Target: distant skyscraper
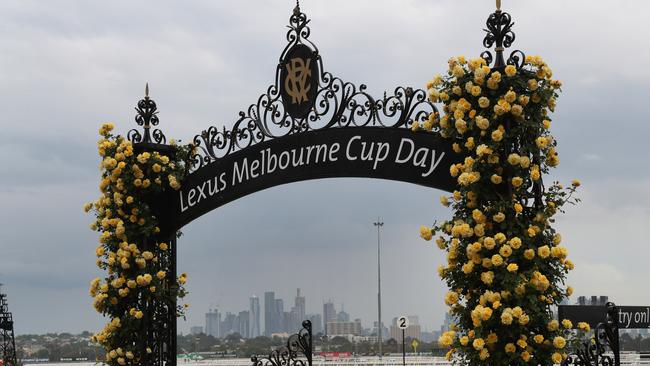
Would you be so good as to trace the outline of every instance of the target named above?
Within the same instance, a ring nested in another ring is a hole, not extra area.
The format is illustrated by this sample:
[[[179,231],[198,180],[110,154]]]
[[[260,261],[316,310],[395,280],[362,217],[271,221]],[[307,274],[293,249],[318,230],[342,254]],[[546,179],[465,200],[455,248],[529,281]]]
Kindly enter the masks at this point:
[[[275,292],[265,292],[264,302],[265,314],[265,318],[264,320],[265,324],[264,335],[269,336],[276,331],[276,327],[277,321],[275,316],[276,312]]]
[[[254,295],[250,298],[249,319],[249,337],[254,338],[260,336],[261,333],[260,328],[260,311],[259,298]]]
[[[297,314],[297,315],[300,320],[300,321],[305,320],[305,316],[306,312],[305,313],[306,305],[306,300],[304,296],[301,296],[301,292],[299,288],[297,290],[297,294],[295,300],[295,307]]]
[[[234,329],[244,338],[250,338],[250,331],[249,333],[250,325],[250,315],[249,311],[245,310],[247,311],[240,311],[238,315],[238,329]]]
[[[284,307],[284,303],[282,299],[277,299],[276,297],[275,302],[275,323],[276,321],[274,333],[286,332],[288,327],[287,320],[288,320],[288,316],[285,317]]]
[[[341,310],[337,315],[336,320],[340,322],[349,322],[350,320],[350,315],[346,312],[343,310]]]
[[[336,321],[337,319],[335,308],[333,303],[332,302],[328,302],[323,305],[323,322],[325,329],[325,334],[328,335],[329,333],[327,328],[327,324],[330,322]]]
[[[305,317],[311,321],[312,325],[312,333],[315,335],[319,333],[324,333],[323,327],[322,316],[319,314],[310,314]]]
[[[235,332],[234,327],[235,329],[236,326],[238,331],[237,317],[236,315],[230,312],[226,312],[226,313],[220,325],[220,337],[224,337]]]
[[[221,315],[216,308],[215,310],[209,310],[209,312],[205,314],[205,331],[206,335],[212,336],[217,338],[221,336],[220,327],[221,319]]]

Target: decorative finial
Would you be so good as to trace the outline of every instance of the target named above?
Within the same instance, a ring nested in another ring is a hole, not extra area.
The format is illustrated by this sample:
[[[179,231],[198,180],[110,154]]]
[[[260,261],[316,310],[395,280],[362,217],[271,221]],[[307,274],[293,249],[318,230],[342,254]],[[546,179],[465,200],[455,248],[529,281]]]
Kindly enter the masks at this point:
[[[127,136],[128,140],[134,143],[152,143],[163,144],[167,141],[164,135],[159,129],[151,128],[159,125],[158,113],[156,104],[154,100],[150,99],[149,94],[149,86],[147,81],[145,88],[145,97],[139,101],[136,108],[136,112],[135,121],[139,126],[143,127],[143,133],[135,129],[130,130]]]
[[[487,29],[483,29],[487,33],[483,40],[483,45],[487,48],[494,46],[495,55],[493,59],[491,51],[484,51],[481,55],[486,61],[489,66],[494,59],[494,64],[491,68],[498,69],[502,68],[508,65],[513,65],[518,68],[522,68],[525,57],[521,51],[513,51],[506,62],[503,54],[506,48],[509,48],[515,40],[515,34],[511,29],[514,24],[509,13],[501,11],[501,0],[496,0],[496,4],[497,10],[488,17],[486,24]]]
[[[300,7],[299,0],[296,0],[296,5],[293,11],[295,13],[293,14],[297,16],[299,15],[301,11],[300,12]]]

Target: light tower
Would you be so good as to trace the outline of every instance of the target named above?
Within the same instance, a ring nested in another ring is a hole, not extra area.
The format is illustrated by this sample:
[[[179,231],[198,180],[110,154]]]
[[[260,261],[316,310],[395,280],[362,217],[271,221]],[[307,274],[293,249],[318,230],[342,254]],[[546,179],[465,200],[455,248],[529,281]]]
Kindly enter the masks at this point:
[[[380,229],[385,224],[378,218],[376,222],[372,224],[377,227],[377,236],[378,270],[378,323],[377,327],[378,341],[378,351],[380,359],[382,358],[382,338],[383,328],[381,318],[381,280],[380,241]]]

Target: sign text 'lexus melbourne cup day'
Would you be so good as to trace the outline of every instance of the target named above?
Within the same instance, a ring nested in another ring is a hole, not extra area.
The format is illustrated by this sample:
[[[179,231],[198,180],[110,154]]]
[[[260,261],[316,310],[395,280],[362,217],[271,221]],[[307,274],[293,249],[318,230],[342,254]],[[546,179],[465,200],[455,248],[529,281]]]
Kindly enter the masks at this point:
[[[185,180],[181,190],[167,193],[164,203],[170,213],[169,218],[160,218],[175,229],[177,229],[209,211],[243,196],[277,185],[311,179],[338,177],[364,177],[403,181],[440,189],[452,191],[456,181],[449,174],[450,165],[462,161],[462,157],[454,153],[449,142],[435,140],[431,134],[423,132],[415,133],[407,129],[396,129],[361,127],[355,128],[316,130],[288,136],[259,143],[228,155],[189,175]]]

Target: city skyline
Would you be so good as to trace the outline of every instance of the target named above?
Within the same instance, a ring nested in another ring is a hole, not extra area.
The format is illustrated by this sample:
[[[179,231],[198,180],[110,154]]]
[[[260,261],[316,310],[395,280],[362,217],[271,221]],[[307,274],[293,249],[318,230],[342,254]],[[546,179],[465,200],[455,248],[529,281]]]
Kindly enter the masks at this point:
[[[191,333],[198,333],[200,328],[203,333],[218,337],[223,337],[229,334],[237,332],[244,338],[253,338],[259,335],[269,336],[273,334],[294,333],[300,329],[303,320],[311,320],[314,334],[321,333],[328,335],[330,331],[327,327],[327,323],[359,323],[360,329],[370,329],[370,332],[376,332],[377,324],[376,320],[372,320],[372,316],[367,316],[367,321],[363,322],[364,316],[353,316],[344,310],[344,302],[340,302],[340,310],[336,310],[336,305],[331,299],[323,300],[322,313],[311,312],[305,307],[306,297],[299,287],[297,288],[293,306],[290,312],[282,311],[286,319],[277,320],[278,313],[283,307],[278,308],[278,304],[284,304],[284,300],[275,296],[275,291],[265,291],[263,306],[265,313],[263,317],[254,315],[254,309],[260,309],[259,297],[255,294],[250,297],[248,310],[239,311],[237,323],[242,322],[242,314],[245,314],[246,328],[240,327],[238,332],[236,326],[232,327],[233,319],[227,320],[228,315],[234,317],[237,312],[237,309],[221,309],[217,306],[210,307],[205,315],[205,327],[190,323],[189,328]],[[408,314],[413,324],[418,326],[418,335],[420,331],[419,316],[415,314]],[[265,325],[257,334],[254,330],[256,323]],[[349,329],[350,325],[342,325],[337,329]],[[384,330],[387,335],[390,328],[384,323]],[[425,330],[441,331],[434,327],[430,329],[424,328]],[[394,324],[398,315],[392,317]],[[272,316],[267,318],[267,310]],[[268,310],[266,306],[267,299],[269,303]]]

